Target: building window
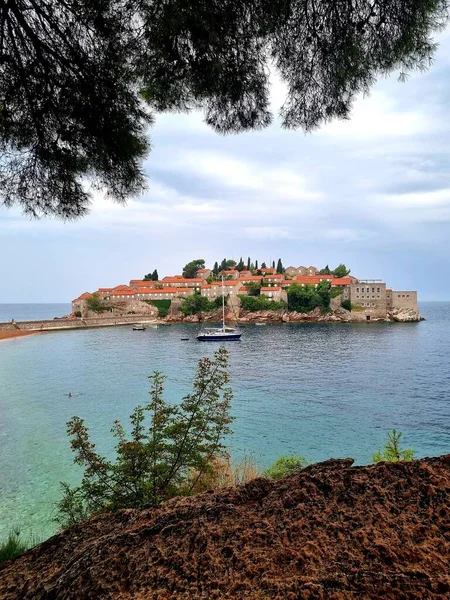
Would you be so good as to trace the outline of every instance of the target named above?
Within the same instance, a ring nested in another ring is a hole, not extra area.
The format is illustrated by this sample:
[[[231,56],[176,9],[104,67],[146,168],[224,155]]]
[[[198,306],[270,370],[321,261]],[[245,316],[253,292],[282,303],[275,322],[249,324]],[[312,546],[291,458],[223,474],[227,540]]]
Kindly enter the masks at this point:
[[[378,286],[377,291],[378,292],[380,292],[380,288]]]
[[[375,288],[372,288],[372,293],[376,292],[375,291]]]
[[[360,291],[358,287],[356,288],[356,292],[359,292]]]
[[[409,294],[407,294],[406,297],[409,298]]]

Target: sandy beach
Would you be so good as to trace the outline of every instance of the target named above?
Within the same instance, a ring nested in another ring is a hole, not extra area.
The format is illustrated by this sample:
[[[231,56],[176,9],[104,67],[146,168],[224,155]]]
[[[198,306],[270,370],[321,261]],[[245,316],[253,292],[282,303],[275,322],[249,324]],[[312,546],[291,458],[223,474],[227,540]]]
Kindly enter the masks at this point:
[[[34,330],[26,330],[28,331],[20,330],[0,330],[0,340],[4,340],[19,337],[36,334],[41,332],[39,332]]]

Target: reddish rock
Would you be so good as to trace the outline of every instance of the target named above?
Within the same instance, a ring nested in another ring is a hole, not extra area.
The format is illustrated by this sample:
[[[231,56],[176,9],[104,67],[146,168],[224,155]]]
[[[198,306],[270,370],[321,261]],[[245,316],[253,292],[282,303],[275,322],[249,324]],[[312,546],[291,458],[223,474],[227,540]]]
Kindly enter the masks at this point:
[[[450,597],[450,455],[413,462],[351,468],[352,459],[326,461],[278,482],[258,479],[241,488],[203,494],[196,497],[172,500],[154,511],[129,510],[95,518],[54,537],[0,568],[0,600],[98,599],[143,600],[302,599],[338,600],[369,599],[398,600],[415,599],[440,600]]]

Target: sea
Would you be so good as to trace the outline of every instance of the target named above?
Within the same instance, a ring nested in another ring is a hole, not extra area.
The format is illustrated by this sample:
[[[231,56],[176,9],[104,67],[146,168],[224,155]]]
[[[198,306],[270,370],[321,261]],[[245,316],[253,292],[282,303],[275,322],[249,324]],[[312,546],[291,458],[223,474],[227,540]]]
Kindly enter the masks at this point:
[[[450,302],[421,303],[420,310],[426,320],[418,323],[326,324],[285,324],[245,327],[241,341],[224,343],[229,351],[233,394],[232,413],[235,418],[227,444],[235,461],[249,454],[262,470],[281,455],[300,454],[315,462],[334,457],[353,457],[356,464],[370,464],[373,452],[382,447],[388,431],[395,428],[402,432],[404,446],[415,450],[417,458],[450,453]],[[112,457],[114,442],[109,431],[116,418],[125,423],[134,406],[148,401],[149,377],[156,369],[166,374],[165,397],[175,403],[189,392],[198,359],[212,355],[216,345],[197,342],[198,325],[176,325],[134,332],[130,326],[53,332],[0,342],[0,540],[14,528],[41,541],[56,532],[55,505],[60,496],[60,482],[78,483],[82,473],[74,463],[65,424],[74,414],[84,418],[99,452]],[[0,321],[50,318],[70,313],[69,305],[0,305]]]

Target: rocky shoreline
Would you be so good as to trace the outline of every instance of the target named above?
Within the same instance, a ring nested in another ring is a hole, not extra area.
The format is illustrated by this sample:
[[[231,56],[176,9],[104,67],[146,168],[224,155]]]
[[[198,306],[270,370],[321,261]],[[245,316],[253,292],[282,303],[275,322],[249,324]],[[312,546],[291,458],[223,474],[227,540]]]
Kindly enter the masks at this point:
[[[313,465],[280,481],[258,478],[242,487],[171,500],[153,510],[125,510],[98,516],[58,534],[19,557],[0,566],[0,600],[32,600],[104,598],[127,600],[153,599],[158,600],[240,600],[311,599],[348,600],[352,598],[395,600],[436,600],[450,597],[450,537],[450,455],[413,461],[354,467],[351,459],[331,460]]]
[[[226,317],[227,322],[232,323],[238,322],[243,324],[266,323],[301,323],[305,322],[316,323],[363,323],[367,322],[364,313],[337,308],[324,314],[317,308],[310,312],[305,313],[282,311],[264,311],[252,312],[240,310],[237,313],[229,311]],[[181,314],[172,315],[168,315],[163,321],[171,323],[196,323],[221,322],[223,313],[219,311],[185,316]],[[388,313],[386,318],[375,318],[371,319],[370,323],[379,322],[418,322],[425,319],[419,313],[411,309],[394,309]]]

